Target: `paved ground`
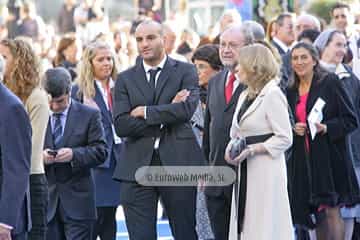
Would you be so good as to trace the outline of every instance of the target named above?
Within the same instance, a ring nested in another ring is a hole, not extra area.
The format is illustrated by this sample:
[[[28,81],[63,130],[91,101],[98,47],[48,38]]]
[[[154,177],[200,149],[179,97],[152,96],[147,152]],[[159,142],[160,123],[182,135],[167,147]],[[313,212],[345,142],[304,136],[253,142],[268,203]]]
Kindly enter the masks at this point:
[[[122,207],[119,207],[117,211],[117,217],[116,215],[117,221],[117,239],[115,240],[129,240],[124,217]],[[163,221],[165,220],[158,219],[157,228],[158,236],[158,240],[173,240],[169,226],[168,221]],[[161,206],[159,204],[158,211],[158,216],[161,216],[162,210]]]

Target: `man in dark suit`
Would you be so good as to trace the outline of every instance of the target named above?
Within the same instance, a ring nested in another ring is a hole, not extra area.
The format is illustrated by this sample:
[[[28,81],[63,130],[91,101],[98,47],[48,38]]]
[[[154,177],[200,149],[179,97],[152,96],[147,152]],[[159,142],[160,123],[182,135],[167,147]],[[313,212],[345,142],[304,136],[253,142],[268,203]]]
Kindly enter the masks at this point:
[[[4,86],[0,81],[0,171],[0,239],[5,240],[27,240],[27,233],[30,229],[31,221],[28,217],[29,215],[28,207],[29,193],[30,163],[31,155],[31,128],[30,121],[21,101]],[[2,70],[5,63],[1,56],[1,69],[0,73],[2,77]]]
[[[277,49],[280,55],[284,55],[288,52],[291,45],[294,41],[295,40],[294,29],[294,21],[293,16],[289,13],[282,13],[276,18],[275,23],[276,25],[275,34],[272,40],[271,39],[271,44]]]
[[[253,43],[253,35],[246,25],[237,25],[231,27],[223,32],[220,37],[220,47],[219,52],[221,60],[226,69],[214,76],[209,82],[207,104],[205,115],[203,143],[203,150],[210,166],[228,166],[224,158],[226,147],[230,139],[230,129],[238,98],[244,87],[236,77],[234,73],[238,57],[237,51],[242,47]],[[232,185],[222,187],[206,186],[205,192],[210,221],[214,235],[216,240],[228,239],[232,191]]]
[[[308,14],[304,13],[297,17],[295,21],[295,25],[294,30],[295,41],[300,41],[299,37],[302,33],[305,30],[310,29],[317,30],[320,34],[321,28],[320,22],[315,16]],[[282,73],[280,84],[281,89],[285,92],[288,86],[289,82],[289,78],[290,78],[292,74],[291,59],[291,54],[290,49],[289,51],[281,56],[282,58],[281,75]]]
[[[129,235],[131,240],[157,240],[156,225],[157,204],[160,195],[169,218],[171,228],[175,239],[183,239],[190,240],[197,239],[195,228],[195,210],[196,186],[144,186],[135,181],[135,173],[142,166],[191,166],[204,164],[203,156],[191,127],[190,120],[195,110],[199,100],[198,77],[194,66],[186,63],[180,62],[166,56],[164,46],[164,37],[161,24],[152,21],[145,21],[138,26],[135,33],[138,50],[141,56],[135,66],[121,73],[116,82],[114,92],[114,123],[117,134],[121,137],[126,137],[120,161],[113,176],[121,182],[121,202],[123,206]]]
[[[92,177],[91,168],[92,168],[104,162],[107,156],[107,150],[104,135],[104,131],[101,124],[100,113],[96,110],[81,104],[70,98],[71,82],[71,77],[65,68],[55,68],[48,70],[45,74],[45,79],[44,83],[45,89],[51,98],[49,102],[50,109],[52,113],[50,117],[45,139],[44,152],[45,170],[49,186],[48,228],[47,239],[85,240],[92,239],[92,230],[93,224],[96,219],[96,214],[94,184]]]
[[[105,162],[93,169],[93,176],[95,184],[96,196],[97,218],[94,228],[93,240],[97,240],[97,236],[99,236],[101,240],[112,240],[116,239],[116,232],[117,228],[116,223],[116,212],[117,208],[120,204],[120,183],[112,178],[116,166],[120,159],[120,153],[122,148],[121,139],[115,134],[114,130],[112,114],[112,97],[111,90],[114,86],[114,81],[110,78],[107,82],[110,94],[106,96],[107,92],[106,87],[98,80],[94,81],[95,95],[92,99],[84,98],[84,93],[80,90],[78,85],[72,86],[72,97],[78,100],[86,105],[94,107],[100,111],[101,115],[102,124],[104,128],[105,138],[107,144],[108,156]],[[98,45],[94,51],[106,49],[104,45]],[[113,61],[104,62],[103,65],[107,66],[111,65]]]

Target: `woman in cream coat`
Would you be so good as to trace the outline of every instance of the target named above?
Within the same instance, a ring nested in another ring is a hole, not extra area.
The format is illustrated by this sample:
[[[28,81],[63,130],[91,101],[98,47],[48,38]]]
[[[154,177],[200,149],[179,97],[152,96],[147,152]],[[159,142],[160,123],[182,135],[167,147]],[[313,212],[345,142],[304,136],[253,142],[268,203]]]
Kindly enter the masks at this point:
[[[278,86],[277,76],[279,72],[279,67],[270,50],[262,45],[254,44],[240,49],[237,71],[238,78],[248,87],[240,96],[234,115],[230,133],[232,141],[228,144],[225,156],[228,163],[239,166],[238,177],[238,184],[234,184],[234,191],[232,203],[229,239],[233,240],[237,239],[246,240],[293,240],[293,230],[287,188],[287,177],[284,153],[292,144],[292,131],[288,111],[286,99]],[[262,135],[268,135],[266,139],[253,144],[249,144],[241,154],[233,159],[230,158],[229,153],[236,137],[258,137]],[[246,179],[241,166],[246,163]],[[241,188],[247,189],[241,193]],[[244,208],[243,214],[239,209]],[[242,229],[239,229],[238,225],[242,225]],[[246,180],[246,188],[243,188]]]

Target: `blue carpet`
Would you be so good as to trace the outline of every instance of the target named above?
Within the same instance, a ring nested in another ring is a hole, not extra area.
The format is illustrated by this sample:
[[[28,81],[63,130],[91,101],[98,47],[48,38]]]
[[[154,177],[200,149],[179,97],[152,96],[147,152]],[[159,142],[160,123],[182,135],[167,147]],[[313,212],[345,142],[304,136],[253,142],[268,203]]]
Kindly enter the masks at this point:
[[[168,221],[164,221],[160,220],[157,223],[157,227],[158,239],[161,240],[171,240],[173,239],[171,233],[170,227],[169,226]],[[118,220],[117,223],[117,240],[127,240],[129,239],[128,236],[126,225],[124,220]]]

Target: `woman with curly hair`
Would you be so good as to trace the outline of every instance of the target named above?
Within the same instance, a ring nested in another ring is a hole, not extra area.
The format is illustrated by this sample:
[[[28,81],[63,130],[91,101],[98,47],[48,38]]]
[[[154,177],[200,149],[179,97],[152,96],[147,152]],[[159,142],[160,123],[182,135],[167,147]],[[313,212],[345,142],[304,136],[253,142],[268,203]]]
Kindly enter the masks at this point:
[[[116,211],[117,207],[120,203],[120,188],[119,183],[114,181],[112,177],[116,164],[119,158],[121,147],[121,140],[116,134],[114,130],[112,115],[112,97],[111,90],[114,85],[114,81],[116,77],[117,71],[115,64],[114,52],[112,48],[104,42],[98,41],[89,44],[83,52],[82,59],[79,64],[79,74],[72,92],[72,97],[80,101],[89,106],[96,108],[101,112],[102,118],[102,123],[104,128],[109,155],[106,161],[101,165],[97,167],[93,170],[96,192],[96,202],[98,217],[94,228],[93,239],[95,240],[99,236],[101,240],[111,240],[116,238]]]
[[[21,99],[30,118],[32,129],[32,152],[31,161],[30,184],[31,211],[32,227],[29,237],[30,240],[37,239],[45,239],[46,234],[47,216],[47,205],[48,191],[43,162],[42,151],[49,115],[48,99],[46,93],[40,88],[40,65],[39,60],[35,54],[30,44],[23,40],[17,39],[5,39],[0,42],[0,54],[5,58],[6,63],[3,82],[9,89]]]

